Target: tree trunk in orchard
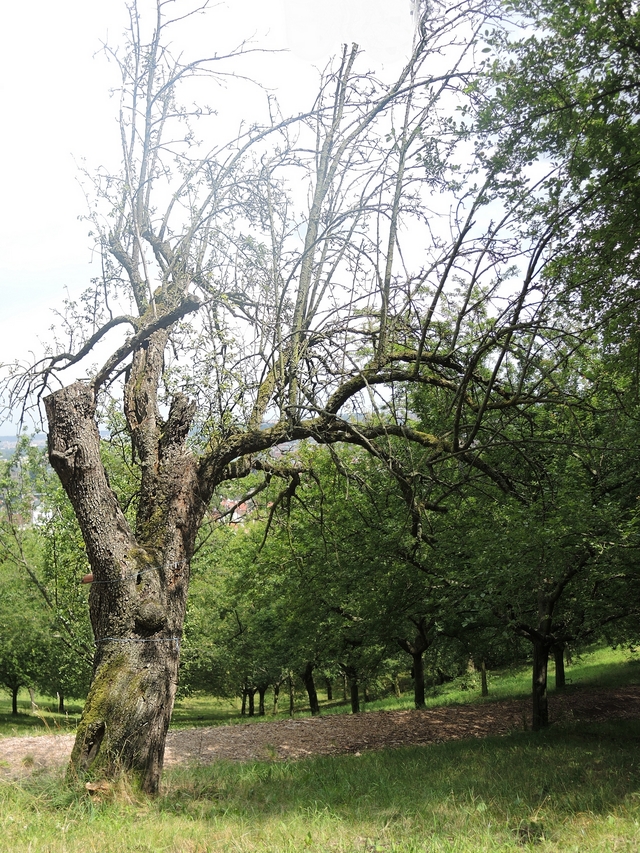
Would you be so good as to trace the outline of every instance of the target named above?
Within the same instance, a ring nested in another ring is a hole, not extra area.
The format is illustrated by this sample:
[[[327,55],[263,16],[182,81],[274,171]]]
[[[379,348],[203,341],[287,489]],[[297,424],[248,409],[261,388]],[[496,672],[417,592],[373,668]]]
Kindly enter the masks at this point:
[[[313,676],[313,671],[314,667],[313,663],[308,662],[302,674],[302,679],[308,695],[311,714],[315,716],[320,714],[320,708]]]
[[[533,712],[532,729],[537,731],[548,726],[549,722],[547,687],[547,673],[550,644],[542,640],[533,640]]]
[[[411,655],[412,661],[412,676],[414,680],[414,704],[416,709],[426,709],[424,668],[423,654],[429,648],[433,640],[430,634],[435,624],[435,619],[428,622],[424,617],[418,620],[413,620],[416,627],[416,634],[412,641],[399,637],[397,641],[401,649]]]
[[[259,700],[258,713],[259,716],[265,716],[265,696],[268,686],[263,684],[258,687]]]
[[[325,683],[326,689],[327,701],[331,702],[333,699],[332,683],[330,677],[325,677]]]
[[[485,660],[483,658],[481,666],[481,693],[482,697],[486,697],[489,695],[487,677],[487,673]]]
[[[288,677],[289,703],[289,716],[292,717],[294,716],[295,708],[295,695],[293,679],[291,673]]]
[[[45,401],[49,427],[49,457],[71,501],[82,532],[94,578],[89,599],[90,616],[96,645],[92,681],[71,757],[70,772],[77,774],[89,770],[98,775],[112,775],[120,769],[136,773],[145,792],[157,792],[164,755],[165,740],[174,702],[191,558],[198,524],[196,467],[184,444],[194,411],[181,396],[174,400],[166,423],[159,418],[155,395],[167,333],[155,333],[135,355],[125,393],[125,408],[134,450],[140,462],[141,479],[135,531],[131,527],[111,489],[100,456],[100,438],[96,421],[94,392],[90,385],[78,382],[51,395]]]
[[[359,691],[359,686],[357,676],[355,673],[349,677],[351,711],[355,714],[360,712]]]
[[[357,672],[354,666],[348,665],[342,665],[344,675],[345,679],[345,683],[348,683],[351,712],[354,714],[360,712],[359,685]]]
[[[565,667],[564,663],[565,643],[559,642],[553,645],[553,650],[555,666],[555,687],[556,691],[563,691],[566,685]]]
[[[19,687],[12,687],[12,715],[17,717],[18,713],[18,699]]]

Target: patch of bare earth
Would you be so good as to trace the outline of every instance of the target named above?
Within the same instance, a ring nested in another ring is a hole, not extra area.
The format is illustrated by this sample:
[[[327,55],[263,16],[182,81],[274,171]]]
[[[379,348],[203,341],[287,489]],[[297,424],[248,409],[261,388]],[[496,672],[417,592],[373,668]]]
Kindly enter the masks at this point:
[[[422,745],[456,739],[477,738],[505,734],[530,724],[530,700],[511,700],[470,705],[454,705],[422,711],[369,712],[356,715],[335,715],[172,731],[168,734],[165,767],[187,762],[207,764],[219,759],[247,761],[299,759],[313,755],[332,755],[411,745]],[[597,721],[625,718],[640,718],[640,685],[609,690],[571,692],[549,698],[551,722],[574,720]],[[69,758],[74,739],[73,735],[45,735],[32,737],[0,737],[0,777],[11,778],[27,775],[37,769],[51,769],[64,765]]]

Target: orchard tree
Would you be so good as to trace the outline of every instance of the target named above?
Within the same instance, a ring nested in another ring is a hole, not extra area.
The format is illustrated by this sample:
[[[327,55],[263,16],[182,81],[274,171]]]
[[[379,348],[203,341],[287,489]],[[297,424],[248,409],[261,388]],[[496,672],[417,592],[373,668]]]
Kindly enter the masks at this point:
[[[56,338],[47,357],[35,365],[12,367],[8,403],[43,400],[48,424],[49,458],[74,508],[93,576],[89,605],[95,644],[93,678],[71,758],[71,770],[109,775],[119,767],[136,772],[145,791],[157,791],[176,688],[190,567],[200,526],[219,485],[253,472],[291,478],[285,489],[294,489],[303,473],[276,461],[266,451],[284,443],[310,438],[321,444],[352,443],[372,453],[402,485],[411,506],[415,478],[396,456],[394,439],[412,443],[426,453],[440,503],[446,499],[448,470],[468,468],[510,491],[511,481],[484,459],[495,433],[481,430],[486,412],[512,413],[555,395],[549,377],[568,354],[563,343],[567,318],[553,316],[537,272],[545,260],[546,236],[522,234],[508,209],[495,220],[483,212],[492,195],[492,181],[472,165],[467,176],[449,116],[477,72],[476,37],[492,9],[464,3],[429,10],[421,20],[413,55],[391,86],[359,70],[358,48],[346,49],[324,76],[308,114],[283,119],[272,96],[264,123],[246,125],[230,144],[219,143],[219,120],[213,109],[187,105],[223,78],[229,82],[247,45],[232,54],[192,61],[172,48],[172,26],[203,10],[158,0],[150,22],[131,0],[129,30],[121,48],[104,48],[120,73],[120,170],[99,169],[91,178],[89,218],[104,272],[79,302],[67,304],[63,337]],[[449,397],[453,423],[421,430],[410,426],[407,387],[430,385]],[[129,496],[114,486],[99,427],[119,409],[135,491]],[[114,339],[113,348],[101,367],[90,366],[93,359]]]
[[[562,295],[563,310],[586,313],[592,323],[602,323],[609,341],[634,357],[637,352],[640,210],[640,165],[636,154],[639,140],[640,9],[630,0],[595,3],[585,0],[517,0],[509,5],[509,27],[496,29],[488,41],[495,52],[490,74],[477,81],[479,127],[488,133],[482,138],[485,152],[512,195],[529,196],[521,214],[533,229],[548,229],[553,235],[553,259],[546,272]]]
[[[88,569],[82,538],[71,506],[57,478],[47,466],[45,454],[24,435],[19,440],[11,458],[0,462],[0,552],[9,591],[7,597],[11,604],[4,615],[5,673],[8,665],[16,673],[26,669],[7,664],[10,646],[13,661],[31,656],[30,683],[53,695],[58,694],[60,711],[64,709],[64,696],[86,696],[91,670],[91,630],[87,614],[87,590],[78,583]],[[16,614],[24,609],[27,619],[36,626],[25,630],[16,619]],[[35,598],[34,606],[26,604]],[[24,599],[24,608],[17,603]]]

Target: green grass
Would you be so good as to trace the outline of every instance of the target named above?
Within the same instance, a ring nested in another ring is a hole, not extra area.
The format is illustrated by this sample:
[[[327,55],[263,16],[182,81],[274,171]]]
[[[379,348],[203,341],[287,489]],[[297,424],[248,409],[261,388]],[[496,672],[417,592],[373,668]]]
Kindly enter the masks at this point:
[[[615,721],[605,724],[562,724],[541,733],[520,732],[504,737],[332,757],[319,757],[297,762],[219,763],[209,767],[186,766],[166,771],[161,795],[154,800],[132,790],[124,779],[98,797],[88,794],[82,785],[68,785],[61,776],[36,772],[22,783],[0,781],[0,849],[7,853],[210,853],[287,853],[291,851],[358,853],[487,853],[526,850],[578,853],[636,853],[640,848],[640,721]],[[640,682],[640,664],[627,651],[597,650],[580,658],[567,670],[569,688],[618,686]],[[238,703],[193,696],[177,705],[175,722],[178,726],[240,721]],[[29,700],[23,701],[18,724],[0,702],[0,731],[5,734],[62,729],[63,722],[46,700],[38,699],[42,717],[28,716]],[[490,674],[490,699],[529,694],[529,669]],[[468,674],[429,697],[432,704],[479,700],[477,676]],[[366,704],[368,708],[411,707],[411,696]]]
[[[131,791],[123,784],[97,800],[79,788],[68,787],[58,779],[43,775],[22,784],[0,784],[0,822],[3,851],[50,853],[128,853],[132,851],[186,853],[228,851],[274,853],[289,851],[361,851],[365,853],[469,853],[531,849],[572,853],[636,851],[640,845],[640,721],[558,727],[540,734],[521,732],[507,737],[392,750],[354,756],[322,757],[296,762],[235,764],[223,761],[210,767],[184,767],[166,773],[162,793],[155,801]]]
[[[613,687],[640,683],[640,660],[636,654],[626,649],[594,648],[580,657],[576,657],[572,666],[567,667],[567,690],[590,686],[597,688]],[[480,697],[480,673],[468,673],[452,682],[432,689],[427,697],[427,707],[512,698],[529,697],[531,689],[531,672],[529,666],[494,671],[488,673],[490,694],[486,700]],[[0,692],[0,736],[42,734],[56,732],[73,732],[82,710],[82,702],[67,702],[67,714],[57,714],[55,699],[48,697],[36,696],[38,710],[36,715],[31,715],[29,695],[26,690],[20,696],[18,717],[12,716],[9,696]],[[288,697],[283,689],[281,693],[280,711],[276,718],[270,713],[273,706],[272,694],[268,692],[266,704],[267,717],[241,717],[239,699],[221,699],[206,695],[196,695],[177,701],[173,714],[172,729],[271,720],[288,716]],[[412,692],[406,692],[399,698],[392,696],[362,703],[363,711],[409,709],[413,707]],[[322,701],[324,694],[320,693],[322,714],[349,713],[349,704],[341,699],[341,691],[333,702]],[[299,693],[296,700],[296,717],[310,715],[305,697]],[[550,665],[549,688],[553,694],[553,665]]]
[[[74,701],[66,704],[66,712],[62,714],[58,713],[56,700],[49,697],[36,695],[35,699],[37,708],[32,714],[30,698],[26,689],[20,696],[18,703],[18,715],[14,716],[11,712],[11,699],[5,694],[0,693],[0,736],[13,736],[64,733],[74,733],[82,712],[83,702]]]
[[[490,695],[484,700],[480,695],[480,673],[468,673],[447,684],[433,688],[427,694],[427,707],[529,697],[531,693],[531,667],[527,665],[488,673]],[[572,665],[566,668],[567,691],[589,686],[595,689],[640,683],[640,657],[628,649],[595,648],[580,656],[576,656]],[[178,701],[173,714],[172,728],[180,728],[246,722],[256,722],[275,718],[270,712],[273,697],[268,692],[266,704],[267,717],[240,717],[240,700],[217,699],[213,697],[196,695]],[[413,709],[413,694],[406,691],[400,698],[389,696],[361,704],[364,711]],[[349,713],[350,705],[340,697],[331,702],[323,701],[324,694],[319,691],[322,714]],[[298,694],[295,717],[310,715],[304,697]],[[277,718],[288,716],[288,697],[281,692],[280,710]],[[549,691],[553,695],[554,685],[553,663],[549,669]]]

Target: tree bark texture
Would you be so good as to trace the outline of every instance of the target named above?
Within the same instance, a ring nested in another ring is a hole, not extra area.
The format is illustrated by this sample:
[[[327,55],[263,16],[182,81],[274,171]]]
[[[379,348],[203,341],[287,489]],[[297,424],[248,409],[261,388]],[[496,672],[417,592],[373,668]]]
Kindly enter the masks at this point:
[[[49,428],[49,458],[68,495],[80,525],[94,578],[88,601],[95,642],[94,674],[71,757],[70,773],[89,771],[111,775],[120,768],[138,774],[144,791],[157,792],[164,755],[164,746],[177,686],[180,641],[184,619],[191,558],[199,519],[196,506],[195,465],[183,446],[190,415],[182,400],[173,406],[166,424],[159,421],[153,383],[146,374],[160,371],[164,336],[133,358],[143,361],[127,383],[127,412],[133,447],[141,463],[141,487],[134,528],[123,512],[109,484],[100,455],[100,438],[96,421],[94,392],[89,385],[79,382],[57,392],[45,399]]]

